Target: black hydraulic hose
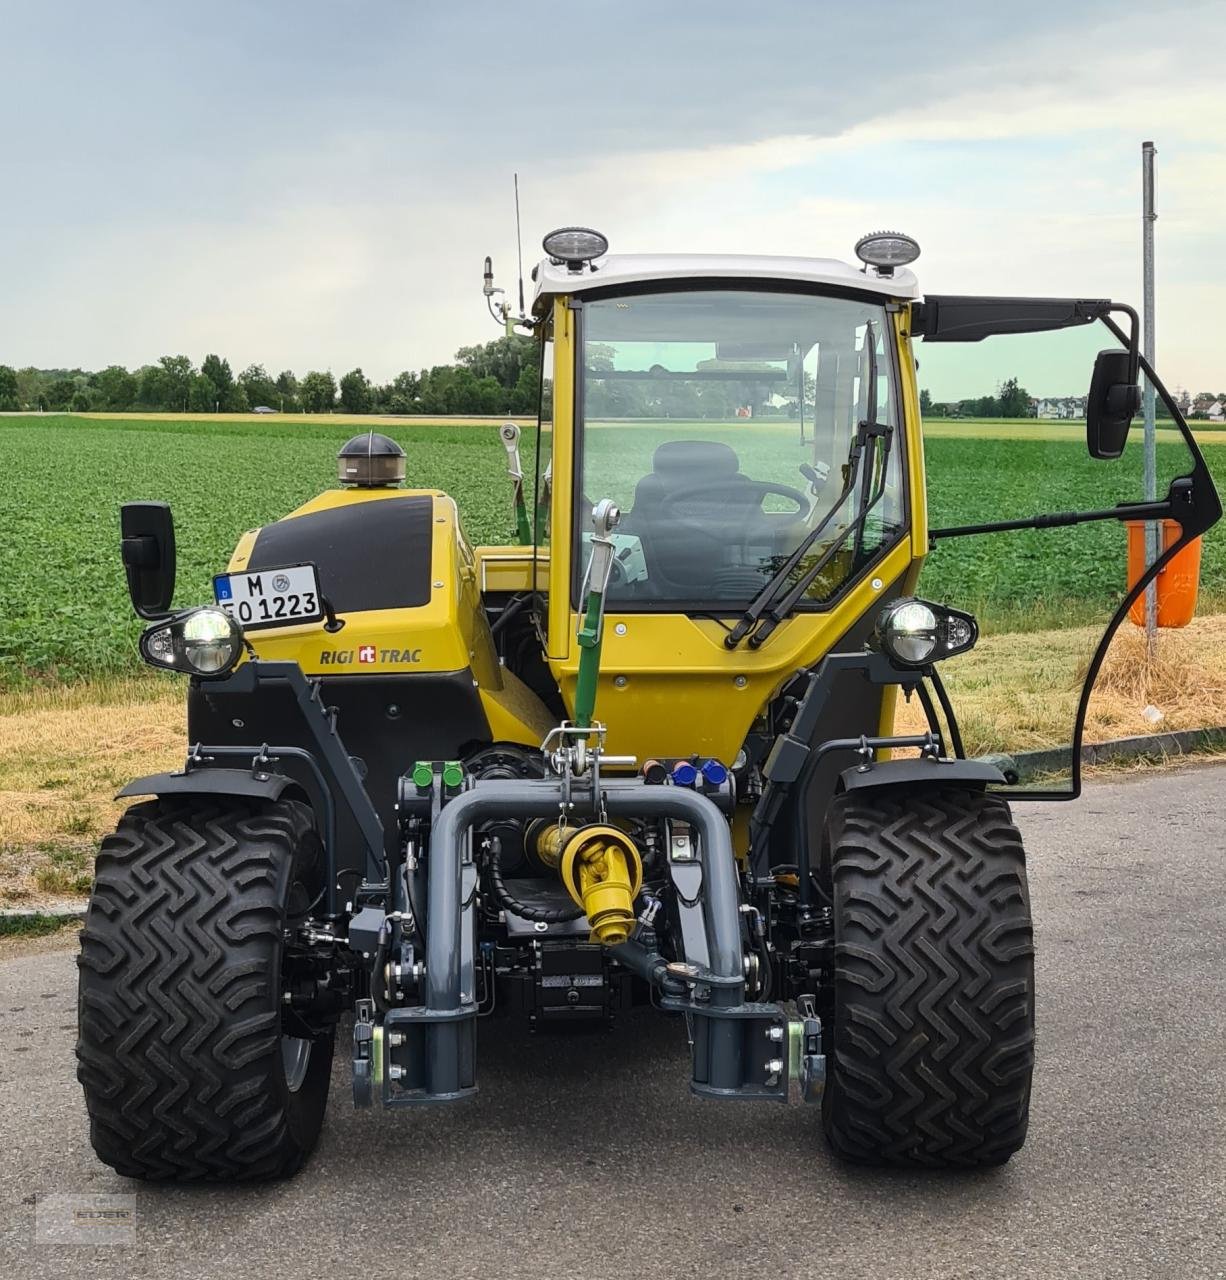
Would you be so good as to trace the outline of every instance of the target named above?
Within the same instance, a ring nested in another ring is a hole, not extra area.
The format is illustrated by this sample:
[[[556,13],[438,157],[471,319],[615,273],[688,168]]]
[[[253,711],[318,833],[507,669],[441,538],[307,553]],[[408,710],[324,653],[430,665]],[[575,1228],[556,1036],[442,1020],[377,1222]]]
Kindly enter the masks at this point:
[[[491,625],[491,631],[494,636],[498,636],[503,629],[529,604],[532,598],[531,593],[524,593],[514,597],[506,606]]]
[[[959,725],[946,687],[938,669],[934,666],[929,677],[947,721],[950,741],[949,745],[954,757],[958,759],[965,759],[965,751]],[[918,687],[924,690],[922,682]]]
[[[919,701],[924,712],[930,729],[940,746],[941,754],[945,753],[944,743],[941,725],[937,716],[931,693],[925,683],[921,679],[914,687]]]
[[[525,903],[515,897],[506,884],[501,867],[502,847],[500,840],[492,840],[487,867],[489,882],[495,898],[505,909],[522,918],[536,922],[551,923],[565,923],[581,919],[585,914],[581,906],[573,903],[560,907],[541,907]]]

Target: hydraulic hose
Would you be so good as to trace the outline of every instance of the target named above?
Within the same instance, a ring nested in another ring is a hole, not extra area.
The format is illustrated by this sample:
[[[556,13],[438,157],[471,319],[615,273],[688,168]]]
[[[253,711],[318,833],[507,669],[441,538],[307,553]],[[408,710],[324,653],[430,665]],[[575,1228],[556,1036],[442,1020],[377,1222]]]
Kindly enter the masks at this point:
[[[487,867],[489,883],[495,898],[504,908],[521,918],[536,922],[553,923],[566,923],[582,918],[584,914],[583,908],[569,901],[562,907],[544,907],[525,903],[515,897],[509,889],[504,878],[501,864],[502,848],[500,840],[492,840]]]

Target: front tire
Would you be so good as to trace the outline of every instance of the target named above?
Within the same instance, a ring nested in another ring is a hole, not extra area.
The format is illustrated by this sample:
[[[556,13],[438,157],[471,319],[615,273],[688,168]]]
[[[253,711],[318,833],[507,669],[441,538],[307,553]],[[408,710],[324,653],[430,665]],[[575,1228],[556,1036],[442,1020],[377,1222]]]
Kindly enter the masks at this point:
[[[160,799],[132,807],[101,845],[80,953],[78,1071],[89,1113],[92,1144],[99,1158],[125,1176],[155,1181],[218,1181],[278,1178],[295,1172],[313,1148],[323,1125],[335,1030],[321,1027],[312,1038],[291,1036],[282,1027],[282,960],[286,925],[305,912],[320,881],[323,857],[308,808],[298,803],[189,796]]]
[[[835,1152],[851,1162],[876,1165],[955,1167],[1002,1164],[1024,1144],[1035,1050],[1033,940],[1023,846],[1005,800],[982,792],[944,789],[847,793],[834,798],[827,823],[827,865],[835,931],[834,1016],[823,1110],[826,1133]]]

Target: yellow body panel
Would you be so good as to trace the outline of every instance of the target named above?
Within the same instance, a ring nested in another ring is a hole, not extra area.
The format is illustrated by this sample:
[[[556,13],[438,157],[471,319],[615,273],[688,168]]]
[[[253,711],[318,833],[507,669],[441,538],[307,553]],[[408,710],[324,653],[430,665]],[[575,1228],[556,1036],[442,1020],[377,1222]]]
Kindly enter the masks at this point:
[[[798,614],[779,627],[769,643],[755,652],[743,644],[731,652],[723,645],[724,629],[716,622],[679,615],[610,613],[606,615],[595,714],[608,728],[608,751],[640,757],[703,754],[731,763],[743,744],[750,727],[780,686],[800,669],[812,665],[832,647],[856,619],[870,611],[892,583],[904,575],[911,565],[911,547],[905,539],[886,556],[873,575],[860,581],[828,612]],[[550,663],[567,705],[572,706],[579,661],[575,652],[569,659]]]
[[[475,548],[478,581],[481,592],[522,592],[532,589],[534,556],[531,548],[513,544],[479,546]],[[549,579],[549,548],[540,547],[535,556],[537,590],[547,591]]]
[[[910,340],[910,306],[894,316],[895,332],[900,358],[901,374],[900,383],[904,416],[904,427],[908,461],[909,507],[911,523],[910,534],[912,562],[902,579],[901,590],[904,595],[914,593],[928,547],[927,496],[922,422],[915,362]],[[898,686],[887,686],[883,689],[879,733],[886,737],[894,732],[898,693]],[[879,758],[888,759],[893,755],[888,748],[878,752]]]
[[[470,670],[489,721],[493,740],[537,745],[554,722],[537,697],[499,662],[481,602],[476,557],[463,536],[454,500],[439,491],[394,489],[340,489],[323,492],[283,518],[289,519],[346,505],[420,497],[432,498],[431,599],[419,608],[375,610],[336,615],[346,625],[331,634],[320,624],[251,631],[248,638],[259,657],[266,660],[297,662],[308,676],[403,675]],[[245,570],[259,530],[247,532],[237,545],[228,567],[231,572]],[[360,651],[374,649],[373,661],[359,661]]]
[[[565,297],[555,303],[552,326],[554,346],[554,375],[551,492],[549,528],[555,534],[551,541],[550,582],[547,635],[548,657],[551,663],[566,661],[577,647],[574,643],[576,619],[570,604],[572,498],[574,451],[574,318]]]
[[[779,627],[768,644],[756,651],[743,644],[730,652],[723,644],[724,631],[718,623],[677,614],[609,613],[605,619],[595,716],[608,727],[607,750],[639,757],[709,754],[728,763],[737,755],[752,725],[781,686],[798,671],[815,663],[897,583],[906,591],[913,586],[927,543],[926,502],[918,396],[908,334],[909,311],[894,317],[901,361],[910,533],[827,611],[798,613]],[[559,531],[571,528],[575,412],[573,315],[564,299],[556,301],[553,316],[555,371],[551,528]],[[572,642],[579,618],[571,603],[571,539],[559,536],[552,543],[549,575],[548,654],[550,667],[567,706],[573,708],[580,650]],[[894,690],[882,701],[880,726],[866,725],[865,730],[893,728]]]

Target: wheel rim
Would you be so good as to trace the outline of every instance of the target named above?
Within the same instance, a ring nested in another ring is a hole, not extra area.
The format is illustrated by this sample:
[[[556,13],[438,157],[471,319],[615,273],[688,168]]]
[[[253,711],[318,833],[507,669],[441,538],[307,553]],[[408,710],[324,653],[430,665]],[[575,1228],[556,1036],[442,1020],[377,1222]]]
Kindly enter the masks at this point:
[[[283,1034],[281,1038],[281,1049],[285,1076],[288,1088],[291,1093],[297,1092],[306,1076],[311,1052],[311,1043],[309,1039],[294,1037]]]

